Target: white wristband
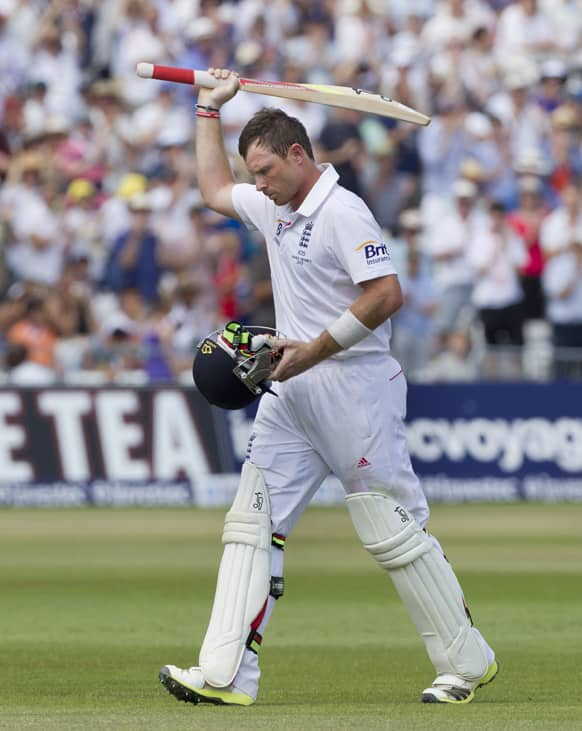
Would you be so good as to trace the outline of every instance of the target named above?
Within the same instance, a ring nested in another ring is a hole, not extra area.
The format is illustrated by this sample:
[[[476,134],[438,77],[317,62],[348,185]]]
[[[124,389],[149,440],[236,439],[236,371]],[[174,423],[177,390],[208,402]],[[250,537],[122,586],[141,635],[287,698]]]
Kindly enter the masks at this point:
[[[327,330],[334,340],[344,349],[348,349],[369,335],[372,331],[365,326],[352,312],[348,307],[338,319],[327,328]]]

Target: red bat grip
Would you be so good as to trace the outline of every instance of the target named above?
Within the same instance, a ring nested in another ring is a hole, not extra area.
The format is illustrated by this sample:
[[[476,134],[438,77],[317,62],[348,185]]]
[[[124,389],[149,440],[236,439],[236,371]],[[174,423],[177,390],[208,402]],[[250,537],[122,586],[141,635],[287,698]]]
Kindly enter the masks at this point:
[[[217,79],[208,72],[162,65],[139,63],[137,69],[139,75],[160,80],[186,84],[202,86],[208,88],[214,88],[224,82]]]
[[[160,80],[193,85],[195,76],[194,71],[190,69],[181,68],[154,64],[152,78]]]

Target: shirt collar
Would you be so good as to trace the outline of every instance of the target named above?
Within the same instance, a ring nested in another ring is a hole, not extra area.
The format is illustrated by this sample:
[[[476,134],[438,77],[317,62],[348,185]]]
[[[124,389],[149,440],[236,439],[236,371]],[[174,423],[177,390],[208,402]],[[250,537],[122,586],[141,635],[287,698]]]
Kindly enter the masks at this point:
[[[312,216],[317,209],[322,204],[338,181],[339,175],[330,163],[319,164],[318,167],[322,173],[301,204],[296,213],[305,217]]]

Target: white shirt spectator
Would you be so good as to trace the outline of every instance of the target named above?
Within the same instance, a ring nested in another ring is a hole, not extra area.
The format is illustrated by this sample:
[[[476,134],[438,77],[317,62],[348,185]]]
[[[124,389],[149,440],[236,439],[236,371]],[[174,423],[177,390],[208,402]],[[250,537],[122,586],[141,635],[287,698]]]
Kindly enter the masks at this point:
[[[551,19],[543,10],[538,7],[537,11],[530,15],[525,12],[522,2],[515,2],[506,7],[500,14],[496,30],[495,45],[495,52],[501,59],[508,54],[548,49],[555,44]]]
[[[55,383],[56,379],[56,374],[52,369],[30,361],[26,361],[10,370],[8,379],[11,384],[22,386],[34,386],[49,385]]]
[[[582,209],[578,214],[577,218],[573,221],[565,207],[561,206],[553,211],[543,222],[540,229],[540,242],[543,249],[546,253],[555,253],[568,248],[576,241],[582,242]]]
[[[334,44],[340,59],[345,63],[356,62],[377,56],[377,43],[380,39],[379,31],[381,26],[379,19],[374,16],[366,17],[357,12],[342,11],[341,2],[335,23]]]
[[[502,234],[496,233],[490,229],[476,232],[470,244],[469,259],[477,273],[472,299],[475,306],[481,308],[504,308],[519,302],[524,298],[517,271],[527,260],[527,252],[523,241],[510,230],[506,228]]]
[[[147,145],[156,144],[161,146],[166,145],[183,145],[189,143],[192,138],[192,123],[189,111],[185,108],[175,104],[172,97],[169,98],[169,104],[161,97],[138,108],[132,116],[132,131],[135,143]]]
[[[520,108],[516,105],[514,97],[505,90],[493,95],[486,105],[485,110],[500,120],[509,135],[511,155],[514,165],[525,154],[533,150],[538,151],[542,148],[543,141],[549,131],[549,121],[543,110],[536,103],[528,101]]]
[[[3,29],[0,25],[0,101],[6,96],[14,92],[24,80],[27,62],[27,55],[23,46],[19,38],[10,33],[10,29],[6,27]]]
[[[484,40],[480,46],[475,43],[464,49],[461,55],[460,76],[465,87],[481,106],[499,90],[499,71],[498,66],[490,51],[490,41]]]
[[[24,123],[24,128],[27,135],[32,135],[40,132],[44,128],[49,112],[48,103],[45,96],[43,100],[36,98],[29,98],[25,101],[23,109]]]
[[[19,279],[53,286],[57,284],[61,274],[63,262],[63,244],[57,218],[36,190],[22,185],[14,185],[5,187],[1,199],[2,208],[9,208],[11,212],[10,224],[13,232],[15,241],[11,244],[7,252],[7,263],[13,274]],[[43,240],[44,244],[40,245],[34,242],[35,238]]]
[[[547,296],[546,313],[549,320],[554,323],[559,324],[582,323],[582,283],[581,268],[579,264],[579,256],[574,252],[568,252],[557,256],[547,262],[542,277],[543,286]]]
[[[445,47],[451,39],[462,39],[466,42],[470,37],[474,29],[480,26],[492,27],[494,20],[494,15],[487,5],[479,0],[466,0],[462,13],[458,14],[454,12],[451,6],[455,4],[446,0],[440,3],[435,14],[424,26],[421,36],[423,45],[433,51],[438,51]]]
[[[81,82],[81,76],[75,52],[64,48],[58,53],[53,53],[41,48],[33,56],[30,61],[31,67],[30,77],[32,81],[43,81],[47,86],[47,107],[50,114],[56,117],[62,117],[70,122],[77,116],[81,108],[81,103],[79,93]]]
[[[451,211],[435,222],[424,238],[424,251],[433,261],[434,282],[441,292],[452,286],[474,283],[474,270],[469,258],[470,243],[480,229],[484,229],[487,225],[487,219],[484,213],[475,208],[466,219],[462,218],[456,209]],[[439,260],[443,255],[449,256]]]
[[[148,23],[144,22],[127,23],[122,30],[119,39],[118,47],[114,56],[114,73],[122,79],[122,93],[125,100],[130,106],[137,106],[153,100],[157,97],[159,89],[155,83],[146,83],[135,74],[136,63],[143,61],[154,63],[164,63],[166,54],[165,48],[161,40],[155,35]]]
[[[580,5],[578,0],[546,0],[542,2],[543,9],[551,18],[553,32],[553,36],[556,40],[561,50],[567,53],[572,53],[579,49],[582,39],[582,15]]]

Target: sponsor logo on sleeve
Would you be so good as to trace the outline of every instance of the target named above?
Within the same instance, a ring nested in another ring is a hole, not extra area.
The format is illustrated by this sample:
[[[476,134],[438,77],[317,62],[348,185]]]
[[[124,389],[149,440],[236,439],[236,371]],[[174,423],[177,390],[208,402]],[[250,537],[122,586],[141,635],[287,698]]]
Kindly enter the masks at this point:
[[[362,252],[365,258],[367,265],[373,265],[391,260],[385,243],[374,240],[367,240],[360,244],[355,250],[357,252]]]

